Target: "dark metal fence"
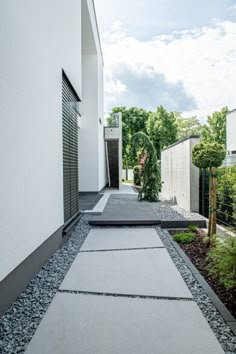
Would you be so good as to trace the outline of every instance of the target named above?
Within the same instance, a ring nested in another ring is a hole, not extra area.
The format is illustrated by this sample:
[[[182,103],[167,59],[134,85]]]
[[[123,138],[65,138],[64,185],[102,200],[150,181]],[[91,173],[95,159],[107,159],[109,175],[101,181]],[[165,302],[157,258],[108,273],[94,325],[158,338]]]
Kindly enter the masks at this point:
[[[234,232],[236,232],[236,165],[231,167],[223,167],[218,170],[217,187],[217,223],[221,225]],[[209,212],[209,172],[206,170],[202,170],[200,174],[200,188],[199,192],[200,208],[200,214],[208,218]]]

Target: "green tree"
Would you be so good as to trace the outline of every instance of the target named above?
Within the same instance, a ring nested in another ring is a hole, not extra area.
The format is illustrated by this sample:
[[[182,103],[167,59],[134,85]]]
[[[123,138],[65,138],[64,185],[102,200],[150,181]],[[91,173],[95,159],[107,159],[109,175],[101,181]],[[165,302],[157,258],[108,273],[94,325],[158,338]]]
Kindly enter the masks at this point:
[[[212,142],[218,142],[219,144],[223,144],[226,148],[226,116],[228,111],[228,107],[224,107],[220,110],[222,111],[217,111],[212,114],[211,116],[208,116],[207,123],[209,124],[204,125],[202,131],[202,136],[205,141]]]
[[[196,117],[183,118],[179,112],[175,112],[174,114],[176,119],[177,129],[177,139],[180,140],[181,140],[192,135],[201,135],[201,131],[202,127],[199,121]]]
[[[177,126],[175,116],[173,112],[167,112],[163,106],[159,106],[156,112],[150,113],[146,124],[148,134],[157,152],[158,159],[160,159],[161,154],[161,150],[166,147],[167,147],[177,141]]]
[[[121,112],[122,114],[122,141],[123,167],[125,168],[134,167],[138,162],[137,158],[131,155],[131,136],[138,132],[142,132],[146,133],[146,122],[148,118],[150,112],[145,110],[134,107],[129,108],[125,107],[114,107],[111,114]]]
[[[161,179],[160,168],[159,163],[157,159],[157,154],[154,145],[146,134],[142,132],[137,132],[132,137],[132,153],[140,155],[140,150],[143,157],[145,155],[145,160],[141,174],[142,186],[139,192],[138,198],[141,202],[141,200],[147,200],[151,202],[155,202],[158,201],[159,193],[161,189]]]
[[[222,162],[225,158],[226,152],[224,145],[214,142],[201,141],[201,142],[197,144],[193,147],[192,156],[193,163],[198,167],[204,169],[208,169],[209,167],[210,172],[209,195],[209,223],[208,228],[209,244],[212,244],[213,237],[216,233],[216,202],[217,196],[216,198],[217,172],[217,167],[221,166]]]

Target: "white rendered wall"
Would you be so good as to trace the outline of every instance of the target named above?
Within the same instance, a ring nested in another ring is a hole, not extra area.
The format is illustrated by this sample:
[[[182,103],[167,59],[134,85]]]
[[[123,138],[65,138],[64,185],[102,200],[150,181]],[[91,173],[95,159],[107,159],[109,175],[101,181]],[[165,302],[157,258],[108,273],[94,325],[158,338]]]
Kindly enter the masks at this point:
[[[104,83],[103,72],[103,63],[102,58],[99,54],[98,57],[98,118],[99,116],[98,122],[99,120],[98,129],[98,150],[99,172],[99,183],[98,190],[100,191],[107,183],[107,170],[105,154],[104,128],[104,88],[103,81]]]
[[[81,110],[82,114],[80,132],[80,159],[79,163],[80,169],[80,191],[82,192],[86,191],[95,192],[99,190],[98,179],[99,174],[98,159],[98,126],[99,122],[98,111],[98,86],[97,63],[97,54],[82,55],[82,69],[83,73],[82,77],[83,87],[83,92]]]
[[[192,147],[200,140],[197,138],[190,138],[174,145],[161,152],[161,176],[163,183],[161,195],[162,199],[172,201],[188,211],[192,211],[199,212],[199,169],[192,164]]]
[[[81,0],[43,0],[39,1],[25,0],[0,0],[0,41],[1,45],[0,66],[0,159],[1,163],[0,188],[0,281],[29,255],[64,223],[63,212],[63,172],[62,149],[62,99],[61,94],[62,67],[71,81],[79,96],[81,96]]]
[[[227,152],[228,150],[231,154],[232,151],[236,151],[236,110],[233,111],[227,114]]]
[[[82,38],[83,43],[82,48],[82,85],[83,89],[82,94],[81,114],[82,112],[80,131],[80,185],[79,190],[82,192],[99,192],[105,185],[107,180],[106,173],[105,147],[104,140],[104,131],[103,76],[103,63],[101,50],[93,4],[93,0],[82,0],[82,26],[83,33]],[[92,20],[88,22],[83,21],[84,17],[88,17]]]

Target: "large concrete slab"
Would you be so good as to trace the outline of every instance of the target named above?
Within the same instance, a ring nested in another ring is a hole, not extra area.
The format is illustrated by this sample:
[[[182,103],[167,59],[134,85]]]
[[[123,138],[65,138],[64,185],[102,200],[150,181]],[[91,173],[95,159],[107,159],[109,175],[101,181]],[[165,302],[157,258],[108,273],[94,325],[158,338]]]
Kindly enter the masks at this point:
[[[99,216],[95,216],[89,221],[91,225],[159,225],[160,221],[151,209],[152,208],[143,207],[141,203],[139,205],[135,205],[135,208],[126,207],[121,205],[114,205],[106,206],[103,213]]]
[[[195,302],[142,299],[134,299],[114,297],[68,294],[57,294],[49,308],[26,351],[27,354],[115,354],[218,354],[223,354],[224,352]]]
[[[172,261],[167,251],[163,248],[157,249],[136,250],[126,251],[114,251],[83,253],[79,253],[68,272],[59,289],[70,290],[116,294],[168,297],[193,298],[190,292]]]
[[[81,251],[105,250],[122,249],[142,248],[155,247],[165,247],[157,234],[156,230],[153,228],[124,228],[102,228],[92,229],[90,232],[81,248]]]

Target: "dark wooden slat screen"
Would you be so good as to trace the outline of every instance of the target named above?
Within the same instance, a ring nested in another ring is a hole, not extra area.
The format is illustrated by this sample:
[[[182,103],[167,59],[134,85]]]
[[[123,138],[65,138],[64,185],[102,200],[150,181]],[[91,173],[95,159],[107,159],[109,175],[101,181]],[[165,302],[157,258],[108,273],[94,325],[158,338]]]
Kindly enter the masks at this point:
[[[63,143],[63,171],[64,193],[64,219],[65,223],[71,219],[79,210],[79,170],[78,161],[79,157],[78,144],[78,128],[76,108],[76,102],[78,101],[78,97],[76,95],[73,91],[70,84],[67,79],[65,75],[63,75],[62,84],[62,109]]]

